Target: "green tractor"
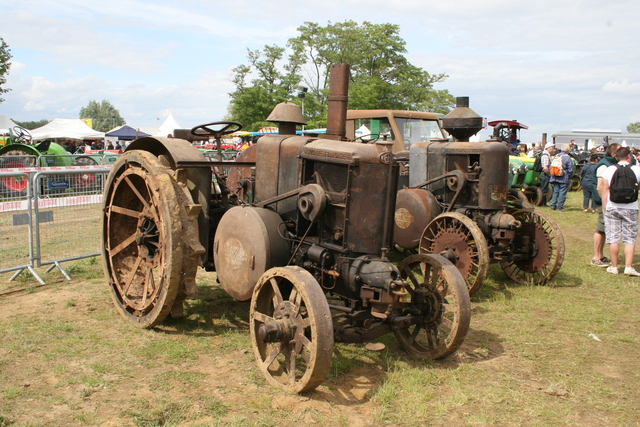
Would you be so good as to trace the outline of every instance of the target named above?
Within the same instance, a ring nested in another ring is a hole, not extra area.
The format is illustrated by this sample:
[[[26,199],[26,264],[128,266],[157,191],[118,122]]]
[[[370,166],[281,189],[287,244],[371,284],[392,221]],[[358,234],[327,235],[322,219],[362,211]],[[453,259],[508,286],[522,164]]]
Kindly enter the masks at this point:
[[[41,167],[91,166],[102,164],[102,156],[98,154],[73,156],[60,144],[48,141],[33,144],[32,137],[29,131],[16,125],[9,133],[0,139],[0,169],[7,169]],[[73,175],[71,180],[60,180],[59,190],[65,190],[71,188],[76,191],[87,191],[101,189],[102,183],[101,176],[97,174],[88,173]],[[27,190],[27,180],[22,176],[12,176],[0,178],[0,195],[4,197],[17,198],[26,196]]]

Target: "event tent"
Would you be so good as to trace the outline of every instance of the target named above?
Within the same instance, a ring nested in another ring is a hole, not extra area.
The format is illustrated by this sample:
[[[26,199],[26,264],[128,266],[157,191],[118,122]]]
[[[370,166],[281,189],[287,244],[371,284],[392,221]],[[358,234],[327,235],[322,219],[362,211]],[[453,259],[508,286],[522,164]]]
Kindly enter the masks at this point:
[[[0,130],[9,130],[14,128],[14,127],[18,125],[11,120],[11,119],[4,115],[0,115]]]
[[[181,129],[181,127],[170,112],[168,116],[165,120],[162,125],[160,125],[158,132],[153,134],[153,136],[158,137],[165,137],[169,135],[169,134],[173,136],[175,129]]]
[[[120,140],[133,140],[139,138],[150,136],[148,133],[146,133],[127,125],[124,125],[117,129],[106,133],[105,136],[108,137],[115,137]]]
[[[77,139],[81,140],[86,139],[100,139],[104,138],[105,134],[94,130],[88,126],[85,122],[79,119],[54,119],[53,121],[43,126],[30,131],[33,138],[33,140],[38,140],[59,138],[66,139]]]

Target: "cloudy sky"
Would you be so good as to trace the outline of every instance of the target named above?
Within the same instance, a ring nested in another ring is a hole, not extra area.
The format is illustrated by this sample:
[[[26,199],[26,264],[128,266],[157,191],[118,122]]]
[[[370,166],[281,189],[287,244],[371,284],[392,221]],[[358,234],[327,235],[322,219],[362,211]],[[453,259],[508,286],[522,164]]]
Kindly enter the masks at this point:
[[[0,105],[0,114],[19,121],[78,117],[79,110],[91,100],[109,100],[131,126],[159,126],[170,111],[183,128],[222,119],[226,115],[232,68],[246,62],[247,49],[259,49],[268,44],[285,45],[288,39],[297,35],[296,27],[308,21],[323,25],[348,20],[398,24],[401,37],[407,42],[408,61],[432,73],[446,73],[450,77],[435,88],[448,90],[455,96],[470,96],[470,108],[489,120],[516,119],[530,127],[521,134],[524,142],[537,142],[542,134],[582,129],[626,130],[627,123],[640,121],[640,0],[453,0],[449,1],[413,0],[295,0],[236,0],[232,1],[206,0],[109,0],[104,2],[79,0],[0,0],[2,15],[1,36],[10,47],[13,59],[6,87],[12,88]]]

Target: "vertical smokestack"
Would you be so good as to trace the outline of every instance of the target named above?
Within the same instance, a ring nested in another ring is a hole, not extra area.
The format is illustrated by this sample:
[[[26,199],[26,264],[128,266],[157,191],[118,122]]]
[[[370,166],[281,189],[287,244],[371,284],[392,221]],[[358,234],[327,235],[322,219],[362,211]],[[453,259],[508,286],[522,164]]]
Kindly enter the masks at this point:
[[[331,67],[330,74],[330,83],[328,101],[328,105],[327,126],[326,137],[330,139],[334,139],[338,140],[345,139],[346,135],[346,117],[348,97],[348,90],[350,67],[348,64],[336,64]]]

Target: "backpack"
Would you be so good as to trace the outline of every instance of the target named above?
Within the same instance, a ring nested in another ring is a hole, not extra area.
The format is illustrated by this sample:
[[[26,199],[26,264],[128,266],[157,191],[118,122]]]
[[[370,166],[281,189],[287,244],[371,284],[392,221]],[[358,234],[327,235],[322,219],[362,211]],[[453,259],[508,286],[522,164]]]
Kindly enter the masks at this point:
[[[609,186],[610,188],[610,201],[616,203],[631,203],[638,200],[638,180],[633,170],[632,171],[630,166],[616,164],[616,170],[613,175]]]
[[[553,159],[550,166],[550,175],[555,176],[563,176],[564,174],[564,170],[562,164],[562,155],[558,153]]]
[[[533,165],[533,170],[538,173],[543,171],[541,160],[542,155],[541,155],[537,157],[536,158]]]

